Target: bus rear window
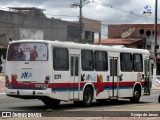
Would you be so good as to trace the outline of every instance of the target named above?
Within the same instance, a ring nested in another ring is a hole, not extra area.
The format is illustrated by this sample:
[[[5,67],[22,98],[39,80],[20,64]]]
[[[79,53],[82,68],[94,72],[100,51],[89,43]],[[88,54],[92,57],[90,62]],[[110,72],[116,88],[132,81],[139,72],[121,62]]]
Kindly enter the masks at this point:
[[[23,42],[25,43],[14,43],[9,46],[7,60],[10,61],[47,61],[48,57],[48,53],[47,44],[43,43],[29,43],[25,42],[27,43]]]

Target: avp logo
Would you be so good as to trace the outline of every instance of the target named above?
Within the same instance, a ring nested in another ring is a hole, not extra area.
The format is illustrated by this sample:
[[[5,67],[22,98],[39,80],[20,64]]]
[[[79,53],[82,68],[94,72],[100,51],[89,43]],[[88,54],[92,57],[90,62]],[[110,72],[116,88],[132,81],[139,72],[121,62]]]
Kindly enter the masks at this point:
[[[27,79],[31,77],[32,77],[32,73],[31,73],[27,71],[26,70],[23,74],[22,72],[21,79]]]

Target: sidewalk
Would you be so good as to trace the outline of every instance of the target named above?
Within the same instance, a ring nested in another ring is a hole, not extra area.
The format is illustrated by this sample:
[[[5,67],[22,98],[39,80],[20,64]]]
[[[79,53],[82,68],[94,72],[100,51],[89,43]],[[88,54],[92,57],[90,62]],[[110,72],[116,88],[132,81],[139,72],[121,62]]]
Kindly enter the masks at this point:
[[[4,94],[5,86],[5,76],[4,75],[0,75],[0,94]]]
[[[153,85],[151,89],[154,90],[160,90],[160,86],[155,85],[154,87]]]

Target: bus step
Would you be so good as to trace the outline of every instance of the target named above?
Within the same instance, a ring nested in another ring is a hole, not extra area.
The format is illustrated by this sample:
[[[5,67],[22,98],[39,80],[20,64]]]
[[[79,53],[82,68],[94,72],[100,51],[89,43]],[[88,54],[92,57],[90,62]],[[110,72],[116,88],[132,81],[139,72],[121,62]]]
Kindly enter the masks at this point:
[[[142,95],[146,96],[150,95],[150,93],[145,93]]]
[[[111,99],[115,100],[113,99],[118,99],[118,97],[116,96],[114,97],[109,98]]]

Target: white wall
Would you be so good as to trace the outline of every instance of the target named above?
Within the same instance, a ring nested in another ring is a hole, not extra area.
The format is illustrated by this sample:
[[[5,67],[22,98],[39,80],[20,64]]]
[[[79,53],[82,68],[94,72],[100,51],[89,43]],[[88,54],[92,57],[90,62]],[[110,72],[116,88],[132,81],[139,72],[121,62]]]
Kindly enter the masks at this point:
[[[34,39],[43,40],[43,31],[41,30],[32,29],[28,29],[20,28],[19,31],[19,39]]]

